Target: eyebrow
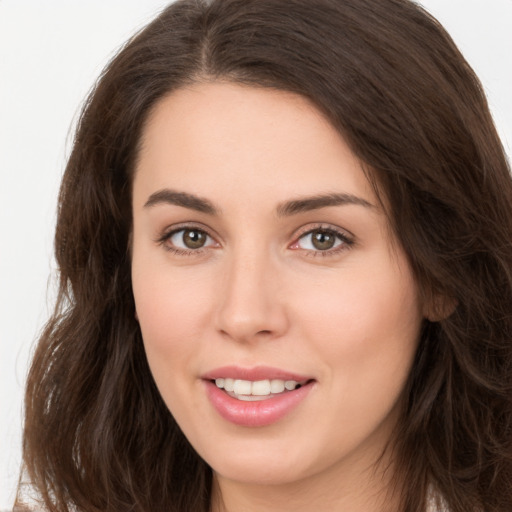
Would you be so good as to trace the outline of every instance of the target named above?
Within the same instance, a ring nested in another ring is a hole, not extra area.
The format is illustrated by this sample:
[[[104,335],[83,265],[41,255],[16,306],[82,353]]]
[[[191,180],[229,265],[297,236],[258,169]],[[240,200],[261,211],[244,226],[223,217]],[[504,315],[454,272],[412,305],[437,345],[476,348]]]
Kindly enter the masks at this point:
[[[210,201],[192,194],[166,189],[162,189],[150,195],[143,208],[148,208],[160,204],[167,204],[179,206],[211,215],[218,215],[219,212]]]
[[[326,194],[306,197],[281,203],[277,208],[277,215],[281,217],[285,216],[289,216],[305,212],[333,206],[356,205],[374,209],[374,205],[362,198],[351,194],[343,193],[330,193]]]
[[[318,195],[287,201],[279,204],[276,210],[278,217],[284,217],[332,206],[357,205],[369,208],[373,208],[375,206],[364,199],[354,195],[345,193],[330,193],[326,194]],[[175,205],[194,210],[214,216],[219,214],[219,210],[208,200],[189,193],[181,192],[169,189],[162,189],[150,195],[143,207],[148,208],[160,204],[166,204]]]

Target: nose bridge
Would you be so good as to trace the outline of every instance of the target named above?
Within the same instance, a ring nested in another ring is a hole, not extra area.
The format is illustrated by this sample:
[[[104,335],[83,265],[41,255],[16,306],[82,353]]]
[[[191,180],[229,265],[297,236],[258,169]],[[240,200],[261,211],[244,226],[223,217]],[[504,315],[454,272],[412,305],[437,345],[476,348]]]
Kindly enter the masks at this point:
[[[285,306],[278,293],[278,270],[276,262],[267,247],[255,247],[254,243],[235,248],[227,259],[219,305],[217,323],[220,331],[234,340],[248,342],[263,337],[268,338],[277,337],[283,333],[287,325]]]

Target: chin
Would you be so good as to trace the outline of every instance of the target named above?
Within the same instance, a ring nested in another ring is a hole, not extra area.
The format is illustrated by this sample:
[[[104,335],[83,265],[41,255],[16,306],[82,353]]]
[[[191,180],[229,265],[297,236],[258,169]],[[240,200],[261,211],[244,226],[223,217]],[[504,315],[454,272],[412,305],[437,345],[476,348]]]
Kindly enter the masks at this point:
[[[315,462],[314,457],[308,457],[308,453],[301,453],[297,451],[297,446],[304,446],[304,442],[298,443],[293,446],[277,446],[272,442],[268,447],[263,447],[265,441],[256,439],[253,443],[245,443],[243,447],[232,445],[201,454],[216,475],[225,479],[251,485],[283,485],[297,481],[312,475],[322,469],[317,467],[319,461]]]
[[[276,486],[290,484],[308,476],[303,474],[299,471],[293,470],[287,461],[280,461],[276,464],[261,463],[252,461],[252,465],[242,461],[224,461],[212,468],[215,475],[224,479],[237,482],[245,485],[264,486],[272,485]]]

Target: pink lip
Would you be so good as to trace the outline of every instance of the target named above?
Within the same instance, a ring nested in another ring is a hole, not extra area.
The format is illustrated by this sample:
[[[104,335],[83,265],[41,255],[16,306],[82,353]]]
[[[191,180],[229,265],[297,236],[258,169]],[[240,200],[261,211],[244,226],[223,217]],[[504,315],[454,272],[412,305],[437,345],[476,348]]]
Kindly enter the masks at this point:
[[[218,378],[227,378],[256,381],[269,379],[268,380],[276,379],[283,380],[293,380],[297,382],[304,382],[313,379],[310,377],[289,372],[281,369],[264,366],[259,366],[251,368],[245,368],[234,366],[227,366],[225,367],[217,368],[203,375],[201,379],[208,380],[214,380]]]
[[[222,418],[236,425],[248,427],[261,427],[273,424],[281,419],[293,410],[307,397],[315,382],[313,379],[274,368],[264,367],[258,367],[250,369],[244,369],[237,367],[224,367],[209,372],[203,376],[203,380],[209,400]],[[217,378],[228,378],[248,380],[263,380],[268,379],[293,380],[306,383],[298,389],[280,394],[270,398],[259,401],[241,401],[228,395],[225,391],[217,387],[213,381]]]

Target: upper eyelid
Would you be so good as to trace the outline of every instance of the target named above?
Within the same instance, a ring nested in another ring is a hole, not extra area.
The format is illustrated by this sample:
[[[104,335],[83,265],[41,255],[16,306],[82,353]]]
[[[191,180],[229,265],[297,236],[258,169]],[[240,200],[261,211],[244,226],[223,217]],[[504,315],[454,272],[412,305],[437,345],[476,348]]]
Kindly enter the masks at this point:
[[[205,233],[210,237],[218,242],[219,238],[210,228],[199,222],[183,222],[168,226],[159,232],[156,238],[157,242],[168,238],[172,235],[180,231],[185,230],[191,230],[196,229]]]
[[[319,223],[315,224],[309,224],[302,227],[294,233],[293,238],[293,243],[303,236],[313,232],[319,230],[331,231],[348,239],[353,240],[355,237],[351,232],[346,229],[327,223]]]

